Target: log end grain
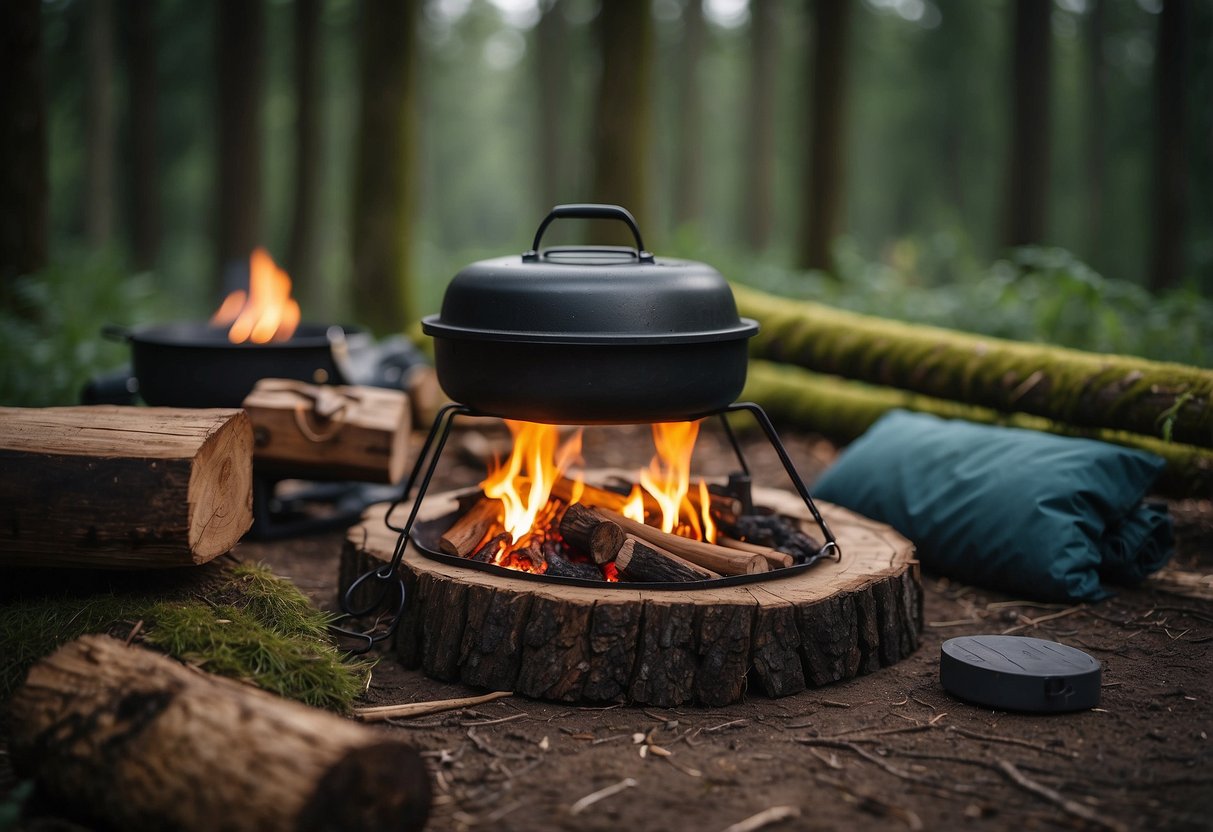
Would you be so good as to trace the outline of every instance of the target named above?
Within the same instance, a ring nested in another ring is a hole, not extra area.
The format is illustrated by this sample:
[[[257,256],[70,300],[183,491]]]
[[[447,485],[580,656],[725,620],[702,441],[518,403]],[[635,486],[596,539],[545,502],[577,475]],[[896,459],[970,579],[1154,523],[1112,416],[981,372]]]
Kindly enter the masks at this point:
[[[229,551],[252,524],[252,486],[253,434],[250,421],[244,411],[238,411],[228,420],[217,426],[206,439],[194,458],[189,481],[189,547],[194,563],[203,563]]]

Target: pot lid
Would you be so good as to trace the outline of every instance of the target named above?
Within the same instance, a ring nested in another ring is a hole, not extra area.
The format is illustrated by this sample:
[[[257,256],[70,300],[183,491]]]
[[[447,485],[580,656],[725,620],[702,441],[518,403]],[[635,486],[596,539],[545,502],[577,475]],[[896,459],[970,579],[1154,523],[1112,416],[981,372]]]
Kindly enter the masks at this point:
[[[445,292],[441,313],[423,319],[423,331],[430,335],[453,338],[580,343],[680,343],[748,338],[758,331],[755,321],[740,318],[729,285],[717,270],[701,262],[657,257],[646,251],[632,215],[620,206],[578,204],[556,206],[539,226],[532,249],[523,254],[475,262],[459,271]],[[541,238],[548,225],[557,218],[616,219],[629,225],[637,247],[559,247],[540,249]]]

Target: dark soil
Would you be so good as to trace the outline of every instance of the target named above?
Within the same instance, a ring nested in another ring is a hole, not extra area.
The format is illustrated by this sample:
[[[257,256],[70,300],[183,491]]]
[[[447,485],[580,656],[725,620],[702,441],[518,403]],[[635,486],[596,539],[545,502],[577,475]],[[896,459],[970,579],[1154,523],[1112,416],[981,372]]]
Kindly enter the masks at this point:
[[[750,694],[743,703],[718,709],[586,707],[509,697],[483,706],[382,726],[411,738],[432,764],[436,802],[429,829],[557,830],[721,830],[772,807],[793,807],[799,816],[771,824],[765,829],[1020,829],[1081,828],[1198,830],[1213,828],[1213,670],[1213,602],[1146,589],[1128,590],[1097,606],[1037,605],[929,575],[924,576],[926,627],[920,649],[900,664],[851,681],[776,700]],[[1064,715],[1036,716],[996,712],[955,700],[938,683],[941,642],[954,636],[1005,632],[1056,640],[1087,650],[1103,664],[1103,700],[1096,710]],[[273,544],[240,544],[237,556],[266,562],[324,606],[333,608],[341,534]],[[431,680],[383,655],[374,670],[366,704],[402,703],[462,696],[481,692]],[[435,489],[473,484],[483,475],[478,458],[502,442],[490,426],[457,435]],[[586,437],[587,466],[632,466],[648,461],[646,429],[591,430]],[[1182,566],[1213,572],[1213,507],[1194,501],[1179,508]],[[808,478],[833,459],[834,447],[813,437],[789,436],[788,447]],[[786,483],[774,454],[756,437],[744,438],[757,483],[782,488]],[[734,464],[724,439],[710,434],[697,454],[697,471],[722,474]],[[631,785],[574,813],[573,804],[599,790],[623,782]]]

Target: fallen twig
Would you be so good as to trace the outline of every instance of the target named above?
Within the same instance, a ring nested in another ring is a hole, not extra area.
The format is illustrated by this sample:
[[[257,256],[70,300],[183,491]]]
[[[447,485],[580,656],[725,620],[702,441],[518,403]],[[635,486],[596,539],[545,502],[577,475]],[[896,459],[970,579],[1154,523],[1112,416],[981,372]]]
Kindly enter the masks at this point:
[[[1071,759],[1077,759],[1079,755],[1075,752],[1048,746],[1013,737],[983,734],[972,730],[953,725],[943,727],[945,731],[956,733],[971,739],[1013,745],[1053,754]]]
[[[1021,616],[1023,623],[1012,627],[1002,631],[1001,635],[1008,635],[1047,622],[1085,611],[1087,609],[1085,605],[1078,605],[1061,611],[1034,619],[1027,618],[1026,616]]]
[[[789,805],[771,807],[725,828],[722,832],[753,832],[766,826],[786,819],[800,817],[800,807]]]
[[[366,722],[382,721],[391,718],[409,718],[472,706],[511,696],[512,692],[498,691],[480,696],[391,705],[367,707],[356,709],[354,713],[355,717]]]
[[[628,777],[612,785],[591,793],[583,797],[570,806],[570,814],[576,815],[595,803],[638,785],[637,780]]]
[[[1118,821],[1106,818],[1084,805],[1068,798],[1056,791],[1027,777],[1009,761],[999,759],[998,767],[1012,782],[1024,789],[1056,805],[1069,814],[1115,832],[1127,832],[1128,827]]]

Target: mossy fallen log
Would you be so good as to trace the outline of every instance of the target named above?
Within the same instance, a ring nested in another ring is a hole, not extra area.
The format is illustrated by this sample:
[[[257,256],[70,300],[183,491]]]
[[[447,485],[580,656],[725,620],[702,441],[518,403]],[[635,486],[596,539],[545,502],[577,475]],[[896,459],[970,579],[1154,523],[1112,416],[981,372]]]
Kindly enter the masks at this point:
[[[760,403],[774,419],[819,432],[837,441],[848,442],[861,434],[887,411],[896,408],[925,412],[939,416],[1096,439],[1152,452],[1166,459],[1167,467],[1156,486],[1157,492],[1176,497],[1206,497],[1213,492],[1213,451],[1124,431],[1094,428],[1081,428],[1026,414],[1008,414],[989,409],[815,373],[797,367],[752,359],[743,398]]]
[[[752,356],[791,363],[819,372],[981,406],[1008,413],[1027,413],[1078,427],[1120,430],[1213,448],[1213,370],[1123,356],[1097,354],[1040,344],[1022,343],[872,317],[809,302],[776,297],[749,288],[733,286],[740,314],[758,319],[763,328],[751,342]]]

